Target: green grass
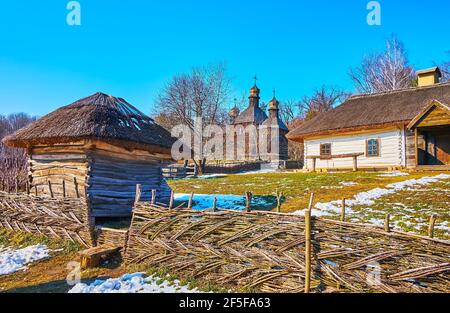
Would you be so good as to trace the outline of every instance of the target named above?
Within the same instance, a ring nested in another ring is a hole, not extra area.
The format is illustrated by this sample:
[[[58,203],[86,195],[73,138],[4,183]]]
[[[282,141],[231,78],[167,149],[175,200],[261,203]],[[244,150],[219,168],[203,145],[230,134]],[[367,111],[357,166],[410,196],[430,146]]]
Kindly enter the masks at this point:
[[[356,194],[378,188],[384,188],[390,184],[402,181],[441,174],[436,172],[412,172],[407,176],[381,177],[379,172],[343,172],[341,173],[283,173],[244,175],[230,175],[225,177],[205,180],[195,179],[173,181],[169,183],[176,193],[219,194],[231,194],[238,195],[250,190],[255,196],[272,197],[272,210],[277,204],[273,197],[277,190],[285,195],[282,208],[282,212],[291,212],[304,209],[308,206],[310,194],[315,192],[315,202],[330,202],[344,198],[352,199]],[[346,215],[350,221],[366,223],[383,223],[386,213],[392,214],[392,222],[398,229],[423,235],[427,235],[429,218],[433,213],[438,215],[435,233],[436,238],[450,239],[448,230],[450,219],[449,209],[450,203],[450,180],[426,186],[418,186],[412,190],[404,190],[376,199],[374,205],[369,208],[362,206],[351,207],[354,213]],[[339,214],[331,214],[326,218],[339,219]],[[352,186],[343,186],[342,182],[352,182],[357,184]]]
[[[279,173],[248,175],[230,175],[225,177],[205,180],[197,179],[193,179],[170,181],[169,184],[173,189],[177,193],[216,194],[224,194],[243,195],[247,190],[258,196],[274,197],[277,190],[283,193],[285,197],[282,210],[286,212],[290,212],[303,209],[307,207],[311,192],[315,193],[316,202],[327,202],[346,197],[349,198],[360,192],[367,191],[379,187],[383,187],[389,184],[409,179],[433,175],[438,175],[435,173],[411,173],[410,176],[402,177],[379,177],[380,173],[366,172],[346,172],[344,173]],[[341,182],[354,182],[358,184],[354,186],[341,186]]]
[[[422,235],[427,235],[430,217],[437,214],[437,219],[435,229],[435,237],[443,239],[450,239],[449,231],[450,227],[450,181],[447,180],[425,186],[419,186],[413,189],[403,190],[377,199],[374,204],[369,209],[363,206],[356,206],[352,207],[354,213],[349,215],[350,219],[356,222],[365,222],[377,220],[379,223],[384,220],[386,213],[391,214],[392,224],[397,228],[404,231],[411,232]]]
[[[62,240],[52,239],[43,235],[26,233],[24,232],[14,232],[0,227],[0,247],[11,247],[17,249],[40,244],[46,245],[49,249],[54,250],[62,250],[63,253],[70,253],[75,252],[81,249],[80,245],[67,240]]]

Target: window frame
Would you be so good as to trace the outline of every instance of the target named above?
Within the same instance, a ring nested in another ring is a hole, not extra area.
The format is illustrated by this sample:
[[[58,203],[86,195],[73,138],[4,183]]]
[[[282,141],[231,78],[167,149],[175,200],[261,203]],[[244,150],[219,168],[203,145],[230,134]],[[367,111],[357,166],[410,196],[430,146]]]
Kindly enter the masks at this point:
[[[332,144],[330,143],[322,143],[324,144],[320,144],[320,156],[326,158],[331,158],[332,156]],[[323,151],[325,146],[329,146],[329,154],[324,154]]]
[[[378,138],[371,138],[366,140],[366,157],[371,158],[380,157],[381,155],[381,140]],[[369,142],[371,141],[375,141],[376,143],[377,150],[375,151],[377,152],[376,155],[370,155],[369,152]]]

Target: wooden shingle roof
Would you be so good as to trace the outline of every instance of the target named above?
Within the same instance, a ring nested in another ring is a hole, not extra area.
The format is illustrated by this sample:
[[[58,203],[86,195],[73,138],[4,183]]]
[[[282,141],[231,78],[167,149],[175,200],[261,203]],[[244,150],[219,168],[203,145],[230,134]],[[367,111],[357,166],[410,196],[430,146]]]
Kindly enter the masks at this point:
[[[242,112],[234,121],[234,124],[240,124],[253,123],[257,125],[259,125],[263,123],[268,117],[266,113],[258,106],[256,106],[250,105],[247,109]]]

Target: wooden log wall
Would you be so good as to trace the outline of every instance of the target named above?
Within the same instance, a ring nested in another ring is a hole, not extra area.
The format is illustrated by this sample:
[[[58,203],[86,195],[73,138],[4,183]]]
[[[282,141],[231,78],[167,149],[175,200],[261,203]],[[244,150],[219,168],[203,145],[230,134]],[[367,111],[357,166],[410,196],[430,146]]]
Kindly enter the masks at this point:
[[[45,235],[50,237],[69,240],[86,247],[94,247],[93,222],[85,199],[81,198],[80,199],[72,198],[58,199],[46,197],[36,197],[32,195],[22,194],[11,194],[0,191],[0,227],[14,231],[21,232],[26,232]]]
[[[416,163],[415,138],[414,131],[410,130],[406,130],[406,162],[407,168],[414,168],[416,167]],[[426,149],[425,145],[425,139],[424,135],[419,133],[418,139],[419,147],[419,164],[423,164],[425,160],[425,153]]]
[[[87,193],[89,197],[93,217],[126,217],[131,216],[136,194],[136,185],[140,183],[142,191],[142,199],[148,201],[151,199],[151,190],[157,190],[157,202],[167,204],[169,201],[171,190],[163,177],[161,168],[162,164],[157,161],[127,160],[94,151],[89,154],[89,175],[87,185]]]
[[[305,218],[300,216],[267,212],[195,211],[184,209],[168,209],[141,202],[136,205],[124,259],[131,263],[163,267],[180,276],[196,278],[221,284],[225,287],[264,292],[305,292],[306,265],[305,238]],[[450,291],[450,259],[448,255],[450,243],[393,231],[387,233],[380,227],[312,218],[311,233],[311,273],[310,292],[440,292],[445,293]]]
[[[139,150],[130,150],[112,145],[104,142],[92,141],[87,140],[73,143],[48,146],[35,146],[29,150],[30,160],[29,168],[30,184],[30,192],[35,195],[59,198],[68,197],[79,197],[87,199],[93,217],[130,217],[135,197],[136,184],[142,185],[143,199],[150,199],[152,189],[157,190],[157,202],[167,204],[169,200],[171,191],[163,177],[161,171],[162,163],[167,161],[168,156]]]
[[[61,146],[57,147],[37,147],[33,148],[29,163],[29,171],[31,192],[36,193],[35,187],[37,190],[37,194],[51,196],[48,182],[50,181],[54,197],[62,197],[65,189],[65,197],[85,197],[86,182],[89,172],[89,162],[86,153],[82,150],[81,146]]]

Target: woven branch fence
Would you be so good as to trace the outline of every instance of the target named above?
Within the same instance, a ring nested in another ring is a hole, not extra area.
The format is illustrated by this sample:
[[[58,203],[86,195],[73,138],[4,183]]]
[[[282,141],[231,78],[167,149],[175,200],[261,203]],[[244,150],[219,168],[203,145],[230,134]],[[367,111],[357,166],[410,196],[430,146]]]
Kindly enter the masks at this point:
[[[171,209],[139,201],[135,206],[134,214],[126,249],[125,258],[127,262],[167,268],[173,274],[210,281],[239,290],[252,290],[264,292],[304,292],[307,284],[312,292],[450,292],[450,243],[398,232],[387,233],[380,227],[312,218],[311,225],[311,254],[305,253],[305,217],[271,212],[197,211],[186,209]],[[311,272],[310,283],[305,283],[307,272]],[[306,258],[311,258],[311,267],[307,267]]]
[[[50,237],[61,239],[66,239],[86,247],[90,247],[94,246],[94,238],[91,218],[86,200],[82,198],[62,198],[38,197],[26,194],[13,194],[0,192],[0,227],[8,229],[12,231],[40,234]]]

